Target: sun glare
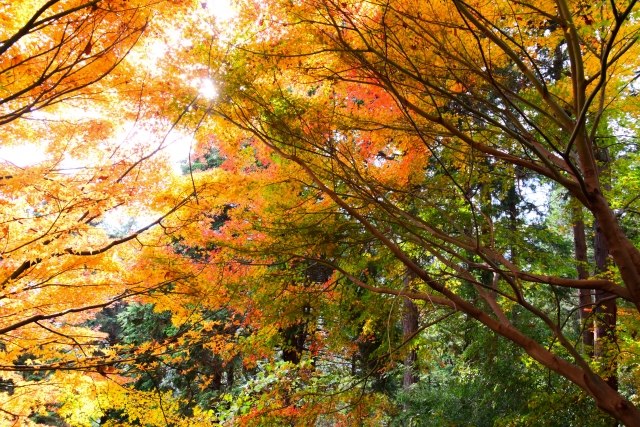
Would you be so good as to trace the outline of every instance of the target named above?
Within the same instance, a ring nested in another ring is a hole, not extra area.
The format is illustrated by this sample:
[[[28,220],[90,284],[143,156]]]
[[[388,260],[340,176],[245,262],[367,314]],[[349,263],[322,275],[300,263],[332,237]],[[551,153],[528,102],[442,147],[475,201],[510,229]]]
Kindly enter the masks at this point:
[[[236,10],[232,7],[229,1],[225,0],[201,0],[201,7],[205,9],[215,16],[217,20],[222,21],[226,21],[230,20],[236,16],[237,14]]]
[[[196,86],[200,89],[199,90],[200,95],[209,100],[214,99],[217,95],[217,90],[214,84],[211,80],[207,79],[200,79],[196,82]]]

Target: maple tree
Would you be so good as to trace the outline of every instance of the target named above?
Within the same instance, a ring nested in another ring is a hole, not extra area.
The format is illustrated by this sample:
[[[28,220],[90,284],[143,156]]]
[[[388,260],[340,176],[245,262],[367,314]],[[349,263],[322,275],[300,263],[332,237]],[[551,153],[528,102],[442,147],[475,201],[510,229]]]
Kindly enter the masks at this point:
[[[0,369],[2,373],[1,421],[28,425],[51,413],[71,423],[178,425],[381,425],[394,414],[392,371],[399,362],[407,393],[419,388],[420,363],[447,370],[440,347],[504,337],[486,353],[489,361],[503,353],[500,367],[518,366],[535,378],[537,362],[559,388],[575,385],[574,404],[588,395],[601,410],[627,425],[638,424],[636,352],[640,267],[636,226],[637,13],[634,0],[588,4],[578,1],[522,2],[412,1],[237,1],[238,15],[223,33],[203,2],[55,1],[6,4],[0,51],[3,145],[29,143],[48,154],[45,161],[25,166],[2,162],[2,284]],[[180,131],[196,140],[181,177],[172,173],[162,152]],[[109,333],[97,310],[123,302],[118,332]],[[460,325],[465,335],[473,318],[480,331],[471,338],[437,329],[423,342],[424,330],[435,325]],[[129,230],[108,230],[109,213],[140,218]],[[503,375],[534,393],[537,381]],[[218,97],[202,96],[202,84],[216,82]],[[408,396],[402,410],[407,417],[421,410]],[[562,399],[553,393],[530,407]],[[544,410],[523,415],[524,423]]]
[[[35,155],[19,164],[3,159],[0,186],[1,286],[0,329],[2,336],[0,367],[6,392],[0,400],[0,424],[29,425],[52,409],[69,422],[84,422],[101,410],[98,397],[109,385],[104,374],[114,371],[113,362],[126,356],[104,346],[104,333],[88,328],[86,322],[100,309],[163,288],[181,278],[170,267],[146,270],[138,255],[142,252],[153,253],[153,245],[163,233],[151,231],[190,200],[191,193],[159,196],[163,189],[171,184],[171,169],[161,151],[176,137],[170,132],[178,125],[189,102],[172,97],[166,81],[154,81],[154,62],[160,59],[150,50],[170,37],[162,28],[173,28],[192,11],[181,2],[49,0],[39,1],[4,2],[1,7],[0,78],[2,90],[0,129],[3,149],[22,148],[23,157]],[[114,224],[130,216],[140,218],[121,230]],[[143,205],[138,200],[151,194],[161,197]]]
[[[225,80],[223,100],[216,108],[220,121],[217,141],[235,155],[237,147],[254,150],[264,170],[235,159],[226,166],[257,177],[272,176],[268,190],[261,190],[244,209],[262,213],[253,221],[242,214],[244,231],[250,222],[257,233],[245,250],[255,253],[288,255],[322,263],[336,270],[337,277],[374,292],[403,296],[462,312],[521,347],[533,359],[566,378],[590,395],[601,409],[631,426],[640,415],[634,405],[615,389],[615,361],[604,356],[608,340],[600,331],[595,365],[571,340],[566,321],[578,307],[565,290],[594,289],[597,297],[581,308],[594,312],[613,308],[618,297],[638,309],[639,252],[620,220],[636,200],[633,188],[615,189],[616,166],[636,157],[620,128],[635,132],[633,102],[637,32],[634,1],[601,3],[596,6],[562,1],[534,5],[524,2],[467,3],[458,0],[445,7],[439,2],[276,2],[242,7],[246,21],[255,23],[239,42]],[[594,277],[575,279],[558,265],[557,255],[540,253],[552,242],[535,234],[536,227],[553,228],[522,216],[514,202],[506,216],[493,207],[497,201],[517,197],[520,186],[534,185],[568,193],[593,217],[598,258]],[[367,258],[390,257],[408,268],[421,282],[414,291],[401,286],[372,285],[363,279]],[[350,234],[342,234],[334,216],[354,227]],[[529,325],[515,320],[523,310],[534,316]],[[503,175],[504,188],[496,191],[492,174]],[[291,201],[270,199],[264,192],[290,195]],[[530,327],[548,329],[544,338],[531,336]],[[235,136],[223,119],[244,131]],[[598,316],[597,325],[610,322],[605,314]]]

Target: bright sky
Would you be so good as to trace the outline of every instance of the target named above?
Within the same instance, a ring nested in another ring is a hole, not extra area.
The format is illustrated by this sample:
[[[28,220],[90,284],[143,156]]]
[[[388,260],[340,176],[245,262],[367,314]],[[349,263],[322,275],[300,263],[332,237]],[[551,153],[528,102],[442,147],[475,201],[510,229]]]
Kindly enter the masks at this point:
[[[6,161],[22,168],[40,163],[48,159],[48,157],[41,146],[34,143],[27,143],[19,146],[6,146],[0,147],[0,165]],[[165,143],[165,147],[162,151],[170,160],[175,173],[180,174],[181,172],[180,163],[188,158],[190,149],[193,139],[191,136],[178,134],[174,131]],[[62,162],[60,169],[66,169],[72,174],[74,169],[81,168],[85,162],[69,157]],[[147,153],[157,146],[157,143],[152,145],[147,149]],[[134,138],[130,138],[130,143],[135,143]],[[138,135],[138,138],[144,138],[144,135]],[[125,134],[120,137],[124,138]]]
[[[19,167],[24,167],[33,164],[40,163],[46,159],[45,153],[35,144],[29,143],[20,146],[0,147],[0,160],[7,161]]]
[[[0,164],[5,161],[21,167],[37,164],[48,158],[41,147],[33,143],[27,143],[19,146],[0,146]],[[181,173],[180,163],[188,158],[190,147],[193,140],[192,136],[174,135],[167,140],[163,150],[171,161],[175,173]],[[205,16],[214,17],[219,22],[226,22],[238,14],[231,5],[229,0],[200,0],[201,11]],[[209,80],[192,80],[193,86],[198,88],[203,97],[210,99],[216,97],[216,89],[214,83]],[[64,168],[72,168],[82,166],[81,162],[70,158],[64,162]],[[151,59],[155,56],[163,55],[166,50],[166,46],[154,46]]]
[[[238,14],[232,7],[229,0],[201,0],[201,5],[206,5],[206,10],[216,17],[219,21],[226,21],[232,18]]]

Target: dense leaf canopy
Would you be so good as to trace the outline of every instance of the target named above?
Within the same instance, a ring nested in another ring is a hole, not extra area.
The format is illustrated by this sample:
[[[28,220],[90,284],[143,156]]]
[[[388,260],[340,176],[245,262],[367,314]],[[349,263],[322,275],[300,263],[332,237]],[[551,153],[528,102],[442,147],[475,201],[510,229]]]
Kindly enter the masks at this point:
[[[347,0],[237,0],[225,17],[213,1],[145,0],[27,0],[2,4],[0,36],[0,205],[0,425],[282,426],[476,425],[491,426],[640,424],[637,334],[640,327],[640,266],[638,144],[638,12],[635,0],[588,3],[581,1]],[[186,147],[181,159],[171,151],[176,146]]]

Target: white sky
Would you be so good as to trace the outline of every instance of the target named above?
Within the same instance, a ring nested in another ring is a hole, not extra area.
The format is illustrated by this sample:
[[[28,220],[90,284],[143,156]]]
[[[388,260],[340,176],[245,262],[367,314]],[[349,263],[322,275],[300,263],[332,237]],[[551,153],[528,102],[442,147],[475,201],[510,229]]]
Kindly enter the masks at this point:
[[[46,155],[36,144],[28,143],[20,146],[0,147],[0,160],[9,162],[19,167],[24,167],[42,162],[42,161],[46,160]]]
[[[34,143],[28,143],[18,146],[6,146],[0,147],[0,168],[2,163],[7,162],[22,168],[40,163],[48,159],[48,157],[42,147]],[[174,173],[181,174],[180,163],[188,158],[190,147],[193,141],[192,136],[179,135],[177,136],[175,130],[165,143],[165,147],[162,151],[168,158],[171,163]],[[60,169],[67,169],[69,173],[73,173],[74,169],[80,168],[86,163],[81,160],[70,157],[64,160],[60,166]],[[158,144],[153,144],[146,150],[148,152],[154,149]]]
[[[19,167],[24,167],[37,164],[48,159],[44,150],[35,143],[27,143],[19,146],[0,146],[0,163],[9,162]],[[163,152],[166,153],[172,164],[174,172],[181,173],[180,162],[188,158],[190,147],[193,141],[192,136],[175,135],[166,142]],[[223,22],[230,20],[237,15],[229,0],[199,0],[200,13],[210,17],[215,17],[216,21]],[[202,97],[209,99],[214,98],[217,92],[214,83],[209,80],[192,80],[192,86],[199,88]],[[70,158],[64,161],[64,168],[82,167],[82,161]],[[166,46],[154,46],[151,57],[165,54]]]
[[[201,5],[206,4],[206,10],[216,17],[217,20],[223,21],[227,21],[236,16],[237,12],[232,7],[229,0],[200,0]]]

